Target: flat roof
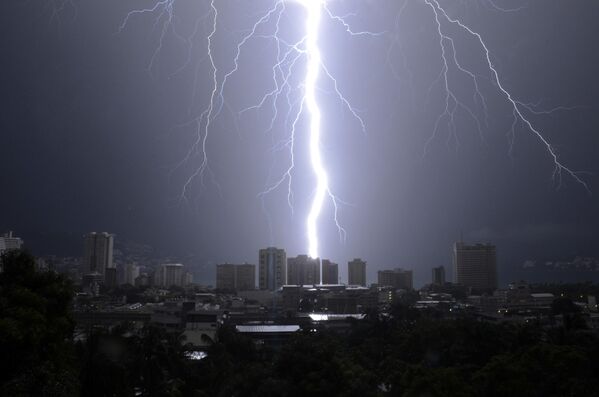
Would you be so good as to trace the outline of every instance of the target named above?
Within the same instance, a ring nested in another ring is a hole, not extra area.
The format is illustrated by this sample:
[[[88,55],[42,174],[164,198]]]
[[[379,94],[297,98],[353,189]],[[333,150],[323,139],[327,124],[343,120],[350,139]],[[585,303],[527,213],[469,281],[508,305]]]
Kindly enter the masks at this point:
[[[554,298],[554,294],[552,293],[530,293],[531,297],[536,298]]]
[[[300,325],[237,325],[236,330],[241,333],[292,333],[296,332],[300,330]]]
[[[340,320],[344,320],[348,318],[349,317],[361,320],[366,316],[363,314],[339,314],[317,313],[312,313],[308,316],[314,321],[323,321]]]

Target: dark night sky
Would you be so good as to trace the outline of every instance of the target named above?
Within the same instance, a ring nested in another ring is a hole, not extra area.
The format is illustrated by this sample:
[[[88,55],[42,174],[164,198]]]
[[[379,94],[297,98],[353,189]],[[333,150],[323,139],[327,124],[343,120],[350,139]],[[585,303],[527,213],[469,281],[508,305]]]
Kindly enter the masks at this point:
[[[526,5],[517,12],[501,13],[484,1],[444,2],[452,16],[459,17],[484,37],[506,87],[522,102],[542,101],[543,107],[580,106],[573,110],[530,118],[554,145],[562,161],[573,169],[589,172],[583,176],[595,193],[591,195],[565,175],[561,189],[552,181],[552,161],[531,133],[519,127],[512,157],[506,135],[511,123],[510,108],[491,83],[476,41],[452,29],[461,60],[481,75],[481,87],[489,106],[489,122],[481,139],[471,119],[462,112],[456,121],[459,144],[448,140],[448,129],[442,127],[423,158],[424,146],[443,107],[443,94],[439,85],[429,88],[441,69],[439,44],[431,11],[419,0],[409,1],[397,32],[392,31],[401,1],[346,0],[331,5],[340,14],[356,11],[355,28],[392,32],[379,38],[348,38],[338,24],[323,26],[322,54],[344,93],[362,113],[368,129],[366,136],[330,92],[332,87],[323,80],[322,103],[325,110],[323,152],[335,192],[351,205],[341,206],[340,218],[349,235],[346,242],[340,244],[328,206],[320,221],[322,255],[342,264],[341,275],[345,279],[347,260],[359,256],[367,260],[372,282],[377,269],[399,267],[414,269],[417,286],[429,280],[431,266],[450,265],[450,246],[462,233],[466,241],[491,241],[498,245],[501,282],[509,281],[511,269],[529,258],[565,258],[599,255],[599,106],[598,3],[590,0],[498,1],[502,6]],[[208,180],[204,189],[194,183],[187,202],[179,200],[182,184],[199,163],[199,158],[174,172],[169,172],[184,156],[195,137],[191,128],[174,128],[205,109],[210,93],[211,72],[205,58],[209,20],[199,25],[188,67],[178,71],[188,55],[185,44],[169,33],[151,69],[147,69],[160,37],[152,16],[136,16],[120,35],[118,27],[129,10],[151,3],[137,0],[74,0],[76,11],[69,5],[54,18],[48,1],[3,0],[0,5],[0,167],[2,174],[0,201],[0,230],[16,230],[36,253],[80,254],[80,235],[93,230],[114,232],[119,238],[147,243],[167,253],[196,255],[196,264],[209,269],[210,263],[256,261],[258,248],[272,244],[286,248],[290,257],[306,251],[304,221],[314,182],[306,161],[305,134],[298,137],[294,186],[296,206],[293,216],[286,205],[286,191],[279,190],[264,201],[274,225],[272,238],[257,194],[264,189],[271,167],[275,175],[285,167],[285,153],[273,154],[267,128],[270,110],[246,113],[235,120],[227,110],[216,120],[209,144],[211,166],[222,193]],[[255,40],[242,52],[240,69],[225,91],[229,107],[237,111],[258,101],[267,86],[275,47],[267,40]],[[215,39],[216,64],[229,69],[239,29],[249,29],[254,14],[267,8],[269,1],[219,0],[223,24]],[[189,36],[198,18],[208,13],[207,1],[179,0],[176,8],[178,32]],[[460,99],[472,102],[471,82],[453,70],[449,72]],[[298,26],[293,11],[283,23],[290,32]],[[275,139],[286,136],[280,123],[275,126]],[[400,40],[389,53],[393,34]],[[398,71],[394,80],[390,64]]]

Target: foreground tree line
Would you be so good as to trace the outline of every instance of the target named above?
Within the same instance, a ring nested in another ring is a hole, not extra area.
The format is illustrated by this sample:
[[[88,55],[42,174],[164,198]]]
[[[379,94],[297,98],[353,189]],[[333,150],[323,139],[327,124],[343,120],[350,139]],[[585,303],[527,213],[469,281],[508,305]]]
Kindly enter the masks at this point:
[[[276,351],[256,345],[227,326],[220,328],[218,341],[210,346],[207,357],[198,361],[187,360],[188,347],[180,337],[152,327],[135,332],[125,325],[109,331],[93,331],[86,340],[74,341],[70,308],[74,288],[61,276],[48,272],[36,273],[33,258],[20,250],[3,256],[3,271],[0,275],[0,396],[346,396],[556,396],[599,396],[599,338],[575,318],[576,312],[566,313],[574,318],[565,327],[543,330],[534,325],[493,324],[472,319],[444,319],[435,311],[421,312],[403,305],[394,306],[388,316],[370,311],[364,320],[352,322],[349,332],[342,335],[330,332],[300,333]],[[561,301],[555,306],[556,312],[570,310],[567,302]]]

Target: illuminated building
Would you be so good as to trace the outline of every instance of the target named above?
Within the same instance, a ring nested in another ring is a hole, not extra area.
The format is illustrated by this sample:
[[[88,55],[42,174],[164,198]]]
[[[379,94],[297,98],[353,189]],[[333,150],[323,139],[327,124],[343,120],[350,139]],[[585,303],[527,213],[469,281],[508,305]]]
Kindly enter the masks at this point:
[[[286,265],[286,255],[285,250],[273,247],[272,247],[259,250],[259,288],[262,290],[269,290],[274,291],[286,284],[287,280]]]
[[[114,268],[113,261],[113,254],[114,236],[108,233],[99,233],[94,232],[87,234],[84,238],[84,252],[82,264],[82,274],[98,273],[104,277],[107,269],[110,268]]]
[[[320,284],[320,259],[308,257],[307,255],[298,255],[296,258],[287,258],[287,285],[311,285]]]

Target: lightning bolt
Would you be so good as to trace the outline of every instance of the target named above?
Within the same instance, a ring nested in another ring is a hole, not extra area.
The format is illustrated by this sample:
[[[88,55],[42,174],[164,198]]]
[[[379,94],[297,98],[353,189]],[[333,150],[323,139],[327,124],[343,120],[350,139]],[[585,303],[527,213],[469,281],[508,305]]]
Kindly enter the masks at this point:
[[[545,111],[539,111],[529,104],[524,103],[515,98],[511,91],[506,88],[498,71],[491,59],[490,50],[481,35],[457,18],[452,18],[440,4],[438,0],[424,0],[425,4],[429,6],[433,13],[441,43],[443,66],[441,74],[444,82],[446,95],[445,108],[435,125],[435,133],[442,118],[448,116],[450,129],[456,130],[453,121],[456,108],[462,107],[476,119],[471,111],[458,100],[449,87],[447,74],[448,68],[448,58],[445,47],[444,42],[449,42],[452,50],[454,64],[460,71],[469,75],[474,80],[476,97],[483,98],[478,88],[477,75],[461,66],[457,59],[454,41],[449,35],[443,32],[441,20],[456,26],[476,40],[482,50],[483,57],[491,76],[492,81],[511,107],[513,117],[510,131],[508,133],[510,140],[510,153],[512,152],[516,131],[516,127],[520,124],[535,137],[546,151],[553,163],[554,168],[552,176],[559,189],[562,185],[564,174],[569,176],[589,193],[592,191],[586,182],[580,177],[580,173],[574,171],[562,162],[551,144],[543,134],[524,113],[524,109],[533,114],[545,114],[568,109],[567,107],[559,107]],[[517,10],[507,10],[499,8],[491,0],[490,4],[496,9],[505,12]],[[453,101],[453,107],[449,104]]]
[[[341,226],[339,214],[340,205],[344,203],[333,192],[321,150],[322,138],[326,131],[322,130],[322,113],[318,94],[322,79],[330,83],[334,94],[362,132],[366,133],[366,124],[360,113],[343,93],[334,75],[324,62],[320,49],[321,26],[325,21],[338,27],[353,38],[375,38],[388,34],[354,29],[347,21],[356,14],[337,15],[332,11],[329,0],[273,0],[270,7],[256,14],[249,30],[233,32],[237,38],[233,56],[228,65],[219,64],[214,55],[216,37],[222,29],[216,0],[210,0],[207,13],[202,19],[209,21],[206,36],[206,52],[211,78],[211,88],[207,105],[181,127],[193,126],[194,139],[181,161],[174,165],[173,172],[199,159],[199,165],[185,180],[181,189],[181,198],[187,200],[197,179],[203,188],[206,174],[220,190],[209,164],[209,152],[210,134],[218,117],[227,109],[236,121],[249,112],[270,110],[270,118],[264,133],[271,134],[273,152],[288,151],[288,160],[281,174],[271,179],[274,160],[264,190],[258,194],[272,234],[272,227],[264,199],[270,194],[282,188],[287,190],[287,204],[293,216],[294,212],[293,178],[298,157],[296,141],[305,136],[298,130],[302,120],[307,122],[308,157],[316,184],[305,223],[308,254],[315,259],[320,255],[318,227],[323,210],[328,203],[333,209],[333,220],[342,241],[346,238],[346,230]],[[459,147],[456,124],[456,117],[460,111],[472,120],[483,141],[483,129],[489,125],[487,101],[481,88],[482,80],[489,80],[511,107],[512,123],[509,132],[511,152],[517,127],[521,127],[533,135],[545,150],[554,165],[553,177],[559,189],[564,176],[569,176],[590,193],[589,187],[579,174],[565,165],[541,130],[535,126],[531,118],[574,109],[575,107],[558,106],[544,111],[538,104],[521,101],[506,87],[500,74],[492,61],[489,48],[481,35],[459,19],[450,16],[437,0],[423,0],[409,5],[430,8],[440,51],[441,69],[428,92],[430,96],[435,87],[441,86],[443,107],[434,124],[431,135],[424,146],[424,154],[444,125],[449,129],[448,145],[452,138]],[[239,110],[231,109],[226,100],[231,78],[243,67],[242,56],[248,45],[255,40],[264,40],[274,43],[276,52],[267,89],[253,104]],[[148,69],[152,70],[169,31],[188,47],[186,60],[173,74],[178,74],[190,65],[193,39],[199,32],[200,20],[196,23],[192,33],[187,36],[181,34],[174,28],[176,0],[155,0],[152,6],[129,12],[118,29],[123,32],[132,18],[146,14],[154,16],[154,28],[160,32],[158,44],[149,61]],[[460,61],[455,37],[447,26],[452,26],[474,39],[479,46],[486,69],[486,77],[472,70]],[[296,18],[298,7],[302,8],[303,33],[290,41],[282,32],[283,19],[293,9]],[[456,72],[467,78],[472,88],[472,107],[453,90],[452,72]],[[399,71],[390,64],[390,55],[396,47],[401,51],[399,33],[394,33],[387,55],[387,61],[394,77],[398,79]],[[485,0],[482,4],[497,12],[516,12],[522,8],[502,8],[492,0]],[[395,28],[398,32],[409,2],[405,0],[395,20]],[[287,135],[282,139],[275,138],[276,121],[282,121]],[[401,54],[404,63],[403,68],[411,75],[405,55]],[[70,0],[60,0],[62,5],[70,4]],[[194,77],[198,79],[199,66]],[[287,109],[283,115],[282,106]]]
[[[322,209],[326,193],[330,195],[330,191],[327,173],[322,161],[320,149],[321,125],[321,113],[316,94],[316,87],[322,62],[320,51],[318,43],[320,22],[322,15],[323,1],[305,0],[301,3],[307,8],[306,29],[306,41],[307,63],[305,83],[305,104],[310,116],[310,141],[309,148],[312,167],[317,181],[316,191],[313,200],[306,222],[308,243],[308,254],[313,258],[317,258],[319,247],[318,241],[317,222]]]

